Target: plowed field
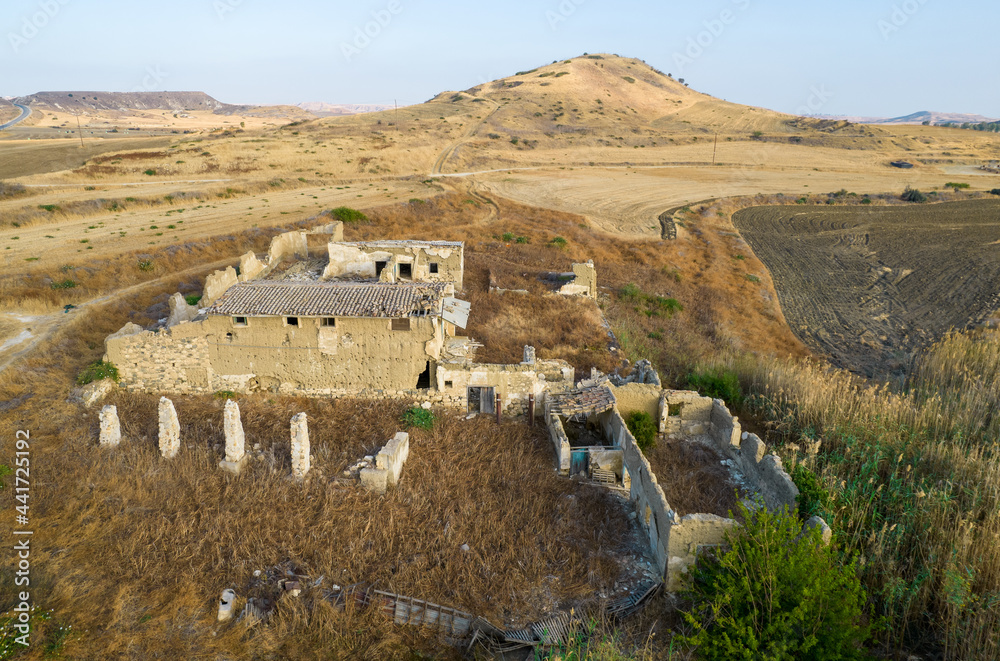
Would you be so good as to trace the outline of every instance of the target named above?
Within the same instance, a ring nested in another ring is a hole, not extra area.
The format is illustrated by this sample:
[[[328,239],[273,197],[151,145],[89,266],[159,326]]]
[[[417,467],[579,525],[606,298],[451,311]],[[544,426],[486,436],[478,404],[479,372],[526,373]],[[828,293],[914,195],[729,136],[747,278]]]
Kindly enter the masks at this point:
[[[734,215],[734,224],[771,272],[786,319],[796,334],[812,349],[829,357],[834,364],[868,376],[883,376],[904,371],[914,351],[934,341],[953,327],[963,329],[984,323],[1000,306],[1000,200],[975,200],[955,203],[866,208],[769,206],[746,209]]]

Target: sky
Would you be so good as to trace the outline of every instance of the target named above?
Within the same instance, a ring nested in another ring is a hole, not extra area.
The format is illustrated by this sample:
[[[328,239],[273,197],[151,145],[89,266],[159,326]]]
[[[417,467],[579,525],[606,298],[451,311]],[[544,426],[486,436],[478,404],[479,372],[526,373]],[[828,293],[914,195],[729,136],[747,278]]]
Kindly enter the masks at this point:
[[[891,117],[926,110],[1000,116],[1000,87],[996,78],[996,26],[1000,24],[1000,3],[992,0],[840,0],[831,3],[796,0],[730,0],[641,2],[636,0],[506,0],[502,2],[407,0],[175,0],[151,3],[120,0],[5,0],[0,25],[0,96],[19,96],[41,91],[203,91],[226,103],[280,104],[302,102],[408,104],[423,102],[446,90],[458,90],[583,53],[613,53],[641,59],[688,82],[692,88],[727,100],[791,113]]]

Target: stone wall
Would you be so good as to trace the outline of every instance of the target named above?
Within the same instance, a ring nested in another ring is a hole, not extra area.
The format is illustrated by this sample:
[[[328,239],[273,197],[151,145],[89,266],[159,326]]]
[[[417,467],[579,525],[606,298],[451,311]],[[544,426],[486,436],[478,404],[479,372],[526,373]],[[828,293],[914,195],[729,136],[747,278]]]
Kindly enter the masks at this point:
[[[372,241],[368,242],[345,243],[331,242],[328,247],[329,263],[321,276],[325,279],[349,277],[379,278],[385,282],[396,282],[401,279],[418,282],[453,282],[458,290],[463,288],[464,246],[438,242]],[[411,276],[400,278],[401,265],[407,265]],[[383,271],[377,276],[377,262],[385,263]]]
[[[200,322],[189,322],[157,331],[143,331],[138,326],[129,325],[105,340],[105,359],[117,366],[124,387],[131,390],[189,393],[213,392],[213,375],[210,365],[207,339],[200,332]]]
[[[218,270],[206,278],[206,280],[201,301],[198,303],[203,307],[208,307],[216,301],[225,291],[238,282],[238,276],[236,271],[232,266],[224,270]]]
[[[468,363],[442,363],[437,366],[437,390],[445,395],[467,402],[468,388],[493,388],[501,398],[502,413],[511,416],[527,414],[529,395],[534,395],[536,416],[542,415],[545,392],[572,389],[575,371],[572,366],[562,360],[536,360],[535,362],[512,365]]]
[[[713,400],[691,391],[663,390],[659,407],[660,432],[672,436],[698,436],[708,434],[711,429],[713,406]]]

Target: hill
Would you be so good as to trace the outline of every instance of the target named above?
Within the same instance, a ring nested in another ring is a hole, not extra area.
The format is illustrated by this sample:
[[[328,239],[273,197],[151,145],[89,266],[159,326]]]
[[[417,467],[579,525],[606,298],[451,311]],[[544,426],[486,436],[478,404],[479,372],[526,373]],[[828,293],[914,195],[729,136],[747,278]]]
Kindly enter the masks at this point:
[[[863,124],[898,125],[921,125],[926,123],[933,125],[993,122],[998,120],[979,115],[956,113],[945,113],[929,111],[921,111],[907,115],[891,118],[867,117],[835,116],[821,116],[825,119],[843,120]]]
[[[223,103],[203,92],[133,92],[49,91],[18,98],[13,101],[41,110],[68,112],[72,114],[125,113],[134,111],[165,110],[176,112],[209,112],[220,115],[238,115],[252,117],[279,117],[291,119],[310,119],[314,116],[295,106],[272,106],[238,105]]]
[[[319,117],[352,115],[359,114],[377,112],[393,109],[394,106],[374,104],[331,104],[323,102],[307,102],[297,104],[297,107],[309,112]]]

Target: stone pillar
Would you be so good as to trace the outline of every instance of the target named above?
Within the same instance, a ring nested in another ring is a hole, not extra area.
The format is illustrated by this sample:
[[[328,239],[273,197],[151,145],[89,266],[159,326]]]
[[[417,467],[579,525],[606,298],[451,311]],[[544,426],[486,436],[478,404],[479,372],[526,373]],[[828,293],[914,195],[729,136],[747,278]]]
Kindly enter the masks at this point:
[[[159,403],[158,411],[159,423],[159,448],[163,457],[167,459],[173,459],[177,454],[180,447],[180,428],[175,408],[171,400],[161,396]]]
[[[236,596],[235,590],[227,589],[222,592],[220,599],[218,614],[217,618],[219,622],[229,621],[232,617],[233,613],[233,607]]]
[[[120,443],[121,437],[120,423],[115,405],[105,405],[100,412],[100,445],[104,447],[115,447]]]
[[[532,365],[536,363],[535,348],[531,346],[524,346],[523,355],[523,359],[522,364],[528,364]]]
[[[310,445],[308,431],[307,417],[305,413],[299,413],[291,418],[291,460],[293,477],[300,479],[304,479],[310,469]]]
[[[241,421],[239,406],[234,400],[229,399],[226,403],[224,413],[224,429],[226,444],[226,459],[220,463],[220,468],[238,474],[243,467],[245,460],[245,436]]]

